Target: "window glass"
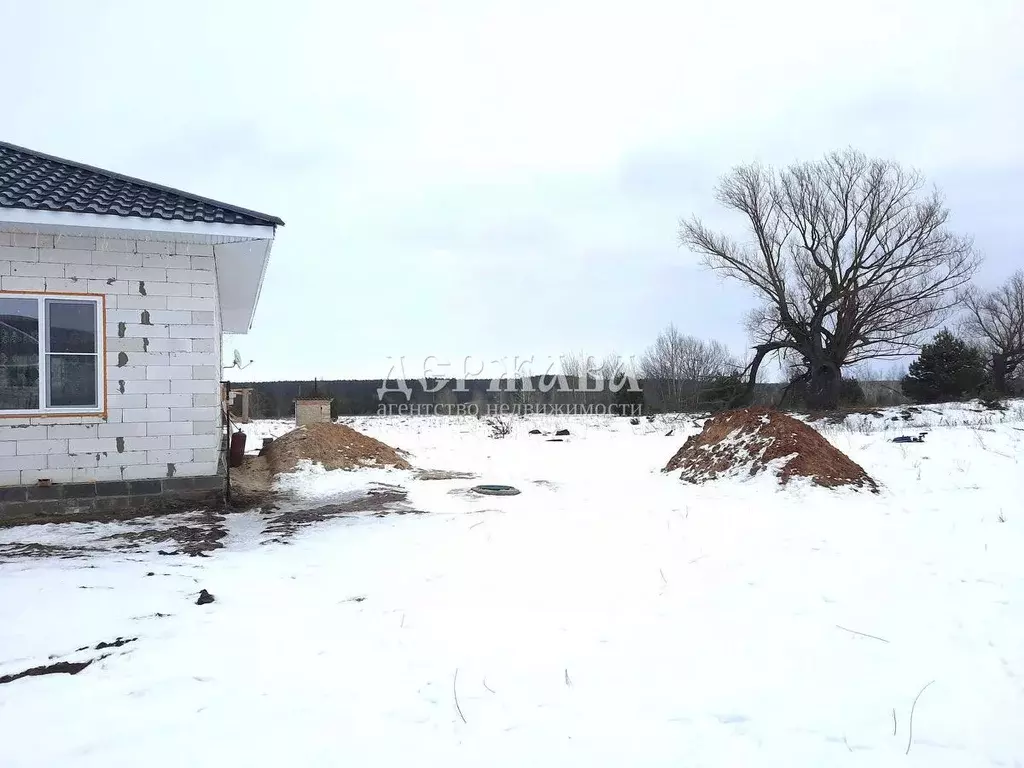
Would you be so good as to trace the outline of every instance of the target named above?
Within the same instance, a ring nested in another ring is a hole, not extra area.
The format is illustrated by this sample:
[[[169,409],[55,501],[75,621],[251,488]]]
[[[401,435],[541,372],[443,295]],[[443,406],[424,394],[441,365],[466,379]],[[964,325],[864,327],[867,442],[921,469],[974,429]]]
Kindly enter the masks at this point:
[[[48,299],[46,303],[48,389],[46,406],[51,407],[97,407],[97,335],[96,320],[97,306],[94,302]]]
[[[97,352],[96,323],[97,305],[93,302],[54,300],[46,300],[49,337],[47,351],[51,353],[82,353],[93,354]]]
[[[34,410],[39,408],[39,301],[31,298],[13,298],[0,296],[0,410]]]
[[[102,387],[98,377],[103,374],[102,345],[99,335],[100,306],[95,300],[0,294],[0,411],[20,411],[37,412],[51,408],[63,410],[81,408],[92,410],[100,408]]]
[[[74,406],[94,408],[98,406],[97,397],[97,355],[51,354],[47,356],[49,376],[48,381],[48,407],[65,407]]]

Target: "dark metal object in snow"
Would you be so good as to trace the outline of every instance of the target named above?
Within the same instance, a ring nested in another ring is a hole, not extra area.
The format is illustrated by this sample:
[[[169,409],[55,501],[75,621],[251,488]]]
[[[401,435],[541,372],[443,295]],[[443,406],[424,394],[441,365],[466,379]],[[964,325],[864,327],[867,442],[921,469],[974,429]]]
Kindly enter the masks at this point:
[[[892,442],[897,443],[924,443],[924,438],[927,433],[920,433],[917,437],[909,436],[899,436],[892,439]]]
[[[478,494],[485,495],[508,496],[521,494],[521,491],[514,487],[506,485],[485,484],[472,487],[470,490]]]
[[[203,605],[211,603],[215,600],[214,596],[205,589],[202,589],[196,602],[197,605]]]

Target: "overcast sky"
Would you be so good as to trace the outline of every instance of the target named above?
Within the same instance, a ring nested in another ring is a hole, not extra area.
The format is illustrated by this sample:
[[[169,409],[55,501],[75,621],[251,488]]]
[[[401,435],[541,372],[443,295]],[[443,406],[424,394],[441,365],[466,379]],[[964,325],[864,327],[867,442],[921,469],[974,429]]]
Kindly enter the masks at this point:
[[[746,350],[742,318],[753,302],[748,291],[709,275],[675,241],[678,218],[695,213],[725,228],[741,226],[712,202],[714,180],[733,165],[754,160],[784,164],[850,145],[918,167],[947,194],[957,228],[973,234],[987,259],[979,281],[990,285],[1024,264],[1024,4],[1019,0],[700,1],[610,3],[592,0],[281,3],[0,2],[5,71],[0,135],[5,140],[283,217],[252,332],[225,341],[256,362],[244,374],[251,378],[380,378],[403,355],[409,376],[418,376],[430,354],[461,372],[466,355],[489,376],[501,372],[500,358],[533,358],[535,374],[566,350],[639,355],[666,324]]]

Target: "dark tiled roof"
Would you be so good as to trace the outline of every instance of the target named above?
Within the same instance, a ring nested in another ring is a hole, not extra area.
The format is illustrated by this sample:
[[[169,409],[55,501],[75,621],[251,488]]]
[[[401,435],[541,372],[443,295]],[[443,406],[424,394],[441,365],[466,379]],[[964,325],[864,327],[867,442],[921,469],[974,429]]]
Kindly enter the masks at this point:
[[[283,221],[277,217],[241,208],[116,173],[47,155],[0,141],[0,207],[34,210],[108,215],[194,222],[253,225],[283,225]]]

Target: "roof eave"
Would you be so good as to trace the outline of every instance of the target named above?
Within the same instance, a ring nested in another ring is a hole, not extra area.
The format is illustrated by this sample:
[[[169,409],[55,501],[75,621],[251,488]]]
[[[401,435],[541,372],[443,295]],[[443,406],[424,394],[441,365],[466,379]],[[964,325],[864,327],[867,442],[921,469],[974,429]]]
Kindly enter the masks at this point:
[[[36,232],[78,230],[114,231],[144,233],[159,233],[171,240],[174,236],[189,237],[206,237],[221,242],[273,239],[276,233],[276,225],[230,224],[102,214],[76,213],[8,207],[0,207],[0,226],[23,227]]]
[[[221,311],[223,333],[246,334],[252,327],[266,273],[273,241],[269,239],[254,241],[242,241],[214,246],[217,272],[218,298]]]

